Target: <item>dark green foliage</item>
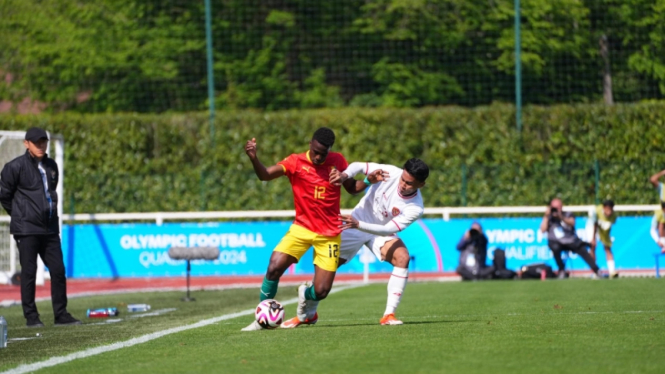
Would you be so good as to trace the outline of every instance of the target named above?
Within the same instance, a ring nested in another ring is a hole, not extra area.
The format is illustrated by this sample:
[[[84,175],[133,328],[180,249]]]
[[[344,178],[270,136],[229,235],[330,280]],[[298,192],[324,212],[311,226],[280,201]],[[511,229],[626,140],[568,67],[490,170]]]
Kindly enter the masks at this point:
[[[542,107],[530,106],[524,109],[524,129],[521,135],[515,131],[514,108],[508,104],[469,109],[457,107],[410,109],[369,109],[353,108],[271,112],[249,111],[226,112],[217,117],[213,149],[209,133],[208,115],[204,113],[151,115],[126,114],[102,115],[0,116],[0,128],[22,130],[34,125],[41,125],[54,132],[63,134],[66,140],[65,211],[69,212],[70,198],[74,196],[76,212],[105,212],[292,209],[292,196],[287,178],[264,183],[257,179],[243,150],[246,140],[256,136],[259,157],[267,165],[272,165],[292,153],[304,152],[315,129],[325,125],[335,130],[337,138],[334,150],[342,152],[349,161],[371,161],[401,166],[410,157],[422,157],[433,171],[423,192],[427,206],[458,206],[466,202],[471,206],[540,205],[556,194],[562,196],[567,204],[590,204],[595,202],[594,160],[598,160],[600,169],[599,199],[612,198],[618,203],[655,203],[656,195],[647,180],[652,173],[665,167],[665,103],[655,102],[615,106],[587,105]],[[462,197],[462,165],[468,165],[466,195]],[[352,207],[359,200],[345,195],[342,201],[344,207]]]
[[[420,107],[430,105],[457,105],[472,106],[514,101],[514,0],[385,0],[285,1],[263,0],[211,0],[215,101],[219,109],[249,108],[274,109],[353,106]],[[24,101],[51,112],[74,110],[81,112],[155,112],[200,110],[207,107],[206,47],[203,0],[102,0],[82,2],[51,0],[3,0],[0,5],[0,102],[16,105]],[[607,40],[607,59],[615,102],[630,102],[665,97],[665,0],[521,0],[522,90],[525,104],[585,103],[602,101],[605,61],[598,41]]]

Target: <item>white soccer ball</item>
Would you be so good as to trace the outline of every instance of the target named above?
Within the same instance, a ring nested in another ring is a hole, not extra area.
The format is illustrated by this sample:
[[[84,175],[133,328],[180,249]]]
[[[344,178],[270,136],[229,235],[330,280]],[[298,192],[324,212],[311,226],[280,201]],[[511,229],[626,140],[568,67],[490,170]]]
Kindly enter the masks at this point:
[[[273,329],[279,327],[283,321],[284,317],[284,309],[282,305],[278,301],[271,299],[266,299],[268,300],[261,301],[257,307],[255,313],[255,318],[258,324],[267,329]]]

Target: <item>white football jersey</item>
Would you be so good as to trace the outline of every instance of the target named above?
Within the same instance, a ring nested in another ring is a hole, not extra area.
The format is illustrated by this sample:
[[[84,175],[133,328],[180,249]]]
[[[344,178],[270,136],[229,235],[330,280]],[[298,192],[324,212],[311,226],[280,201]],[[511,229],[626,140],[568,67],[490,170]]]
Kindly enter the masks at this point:
[[[362,163],[363,169],[361,172],[366,175],[377,169],[383,170],[389,172],[389,177],[387,181],[379,182],[370,186],[366,194],[356,206],[352,212],[353,217],[360,221],[372,224],[385,225],[391,222],[395,225],[395,231],[401,231],[405,229],[412,223],[421,217],[424,211],[422,195],[418,189],[415,194],[406,197],[401,195],[398,188],[399,183],[403,170],[397,166],[371,163]],[[351,164],[348,170],[351,169]]]

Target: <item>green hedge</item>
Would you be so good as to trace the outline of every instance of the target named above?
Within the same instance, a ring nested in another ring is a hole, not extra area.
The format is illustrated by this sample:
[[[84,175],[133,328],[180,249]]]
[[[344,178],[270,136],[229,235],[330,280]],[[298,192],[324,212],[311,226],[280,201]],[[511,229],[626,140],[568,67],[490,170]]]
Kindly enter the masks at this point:
[[[287,209],[292,207],[292,195],[286,177],[267,183],[258,181],[243,150],[245,140],[257,137],[259,158],[266,164],[273,164],[291,153],[304,151],[314,130],[320,126],[333,127],[337,135],[335,150],[343,152],[349,161],[371,161],[401,165],[409,157],[421,157],[429,163],[432,173],[424,192],[426,206],[540,205],[553,195],[562,196],[568,204],[593,203],[596,198],[612,198],[621,203],[655,203],[656,195],[647,180],[650,174],[665,167],[665,101],[608,107],[601,105],[565,105],[549,107],[530,106],[523,110],[523,134],[516,133],[514,106],[500,104],[472,109],[453,107],[413,109],[358,109],[354,108],[275,112],[245,111],[217,113],[213,148],[207,113],[148,115],[129,114],[12,116],[0,115],[0,129],[21,130],[37,125],[64,135],[66,143],[65,210],[69,212],[73,201],[76,212],[108,212]],[[359,197],[343,197],[343,207],[352,207]],[[600,185],[596,196],[595,159],[600,167]]]

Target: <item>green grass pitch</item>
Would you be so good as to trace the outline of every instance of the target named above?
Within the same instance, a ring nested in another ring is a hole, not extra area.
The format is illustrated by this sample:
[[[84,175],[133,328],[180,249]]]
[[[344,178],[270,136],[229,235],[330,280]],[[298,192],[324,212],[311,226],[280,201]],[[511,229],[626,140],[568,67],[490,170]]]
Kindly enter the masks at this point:
[[[464,283],[409,283],[397,314],[406,322],[403,326],[378,326],[386,301],[386,284],[377,284],[346,290],[332,295],[320,305],[319,322],[317,326],[244,333],[239,330],[254,318],[246,316],[162,337],[145,343],[58,365],[41,371],[63,373],[175,373],[192,372],[264,373],[268,372],[339,373],[665,373],[665,281],[657,279],[586,280],[572,279],[559,281],[507,281]],[[49,302],[38,304],[47,327],[37,330],[25,328],[19,305],[0,310],[8,319],[11,337],[34,337],[40,331],[42,338],[12,342],[7,349],[0,350],[0,371],[33,362],[131,338],[208,318],[252,308],[258,303],[258,289],[233,289],[222,291],[195,292],[196,302],[182,303],[178,292],[126,294],[72,299],[69,306],[74,315],[82,316],[87,307],[115,306],[119,303],[147,302],[155,309],[178,308],[173,312],[154,317],[128,318],[113,324],[53,328]],[[277,299],[286,300],[295,296],[295,287],[281,287]],[[295,315],[295,304],[286,307],[287,317]],[[87,324],[100,321],[83,318]]]

